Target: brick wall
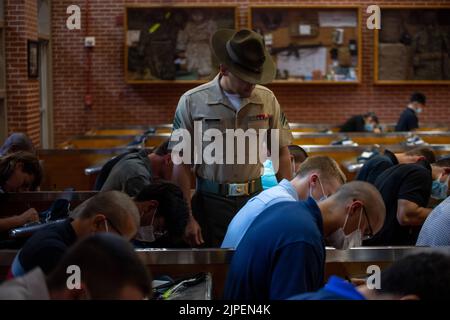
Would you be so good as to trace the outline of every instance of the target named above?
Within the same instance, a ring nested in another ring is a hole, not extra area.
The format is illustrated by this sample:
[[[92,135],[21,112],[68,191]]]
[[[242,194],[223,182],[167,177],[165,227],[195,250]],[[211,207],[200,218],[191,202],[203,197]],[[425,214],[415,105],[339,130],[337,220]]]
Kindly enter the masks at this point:
[[[37,9],[36,0],[6,0],[5,3],[5,44],[7,97],[8,127],[9,132],[16,132],[20,131],[25,132],[30,136],[36,145],[40,145],[40,124],[39,101],[39,84],[37,79],[29,79],[27,67],[27,40],[38,40],[37,13]]]
[[[229,4],[236,3],[240,9],[240,25],[245,26],[247,22],[246,8],[252,4],[357,4],[365,8],[370,4],[417,5],[450,5],[450,0],[433,1],[373,0],[347,0],[269,1],[219,0],[201,1],[97,0],[90,0],[90,35],[96,36],[96,46],[93,51],[92,89],[93,107],[89,110],[84,108],[86,58],[83,46],[84,29],[86,25],[84,0],[52,0],[52,15],[54,102],[54,125],[56,142],[60,142],[71,136],[82,133],[92,127],[106,125],[117,125],[150,124],[171,122],[179,96],[190,87],[184,84],[168,85],[147,84],[143,85],[129,85],[124,82],[124,35],[122,21],[125,4],[146,4],[221,3]],[[372,110],[379,114],[382,122],[395,122],[410,94],[414,90],[420,90],[429,96],[429,107],[421,118],[425,122],[450,122],[450,86],[374,86],[373,81],[373,31],[363,30],[363,77],[361,85],[274,85],[270,86],[275,92],[290,122],[317,122],[339,123],[352,114]],[[83,15],[81,31],[69,31],[65,28],[66,8],[72,4],[77,4],[81,7]]]

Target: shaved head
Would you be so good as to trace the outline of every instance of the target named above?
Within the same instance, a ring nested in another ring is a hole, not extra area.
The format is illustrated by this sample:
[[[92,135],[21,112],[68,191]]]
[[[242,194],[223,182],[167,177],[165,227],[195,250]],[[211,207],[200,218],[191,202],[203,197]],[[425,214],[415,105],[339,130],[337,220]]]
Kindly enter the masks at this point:
[[[118,230],[121,234],[130,239],[135,235],[140,224],[140,216],[138,208],[132,199],[125,193],[117,191],[104,191],[106,192],[101,192],[86,201],[77,210],[76,218],[85,219],[89,219],[96,215],[101,214],[105,216]]]
[[[361,202],[365,209],[374,233],[375,234],[380,231],[384,223],[386,212],[384,201],[380,193],[372,184],[361,181],[352,181],[341,186],[337,192],[332,197],[339,203],[345,203],[353,201],[361,201]]]

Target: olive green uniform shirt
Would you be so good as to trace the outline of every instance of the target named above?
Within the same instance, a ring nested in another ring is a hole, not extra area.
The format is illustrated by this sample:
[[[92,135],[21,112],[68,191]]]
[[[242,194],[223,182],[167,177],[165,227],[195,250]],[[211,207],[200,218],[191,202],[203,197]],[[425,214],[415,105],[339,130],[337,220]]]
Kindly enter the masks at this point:
[[[257,138],[260,133],[260,129],[279,129],[279,148],[290,145],[292,137],[287,119],[283,113],[277,100],[272,91],[262,86],[257,85],[249,98],[243,98],[238,112],[231,104],[219,84],[219,74],[211,81],[188,91],[180,98],[175,115],[173,126],[173,130],[181,129],[186,129],[191,137],[191,162],[194,166],[195,176],[221,183],[237,183],[246,182],[261,177],[264,169],[260,159],[257,143],[249,143],[249,138],[245,138],[245,161],[237,162],[244,155],[236,153],[237,145],[242,145],[242,141],[234,137],[234,152],[227,145],[227,129],[241,129],[245,131],[249,129],[255,129],[253,136]],[[218,159],[222,159],[222,163],[207,164],[201,156],[205,150],[215,139],[216,134],[222,136],[223,144],[223,149],[208,153],[215,155]],[[194,151],[194,128],[198,129],[202,127],[203,137],[199,139],[199,148]],[[181,142],[172,131],[172,137],[175,141],[170,142],[168,149],[172,149]],[[211,134],[205,131],[209,129],[217,129]],[[271,139],[269,133],[266,138],[269,143]],[[200,157],[203,163],[197,162]],[[195,127],[194,121],[198,121]],[[276,136],[272,130],[272,135]]]

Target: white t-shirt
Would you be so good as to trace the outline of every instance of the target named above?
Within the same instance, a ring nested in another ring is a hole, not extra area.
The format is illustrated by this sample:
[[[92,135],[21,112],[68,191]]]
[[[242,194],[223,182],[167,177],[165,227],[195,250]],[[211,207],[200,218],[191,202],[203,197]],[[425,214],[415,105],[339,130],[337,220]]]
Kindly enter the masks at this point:
[[[231,94],[224,91],[224,92],[228,99],[231,103],[232,105],[236,110],[236,111],[240,109],[241,105],[242,99],[239,95],[240,94]]]

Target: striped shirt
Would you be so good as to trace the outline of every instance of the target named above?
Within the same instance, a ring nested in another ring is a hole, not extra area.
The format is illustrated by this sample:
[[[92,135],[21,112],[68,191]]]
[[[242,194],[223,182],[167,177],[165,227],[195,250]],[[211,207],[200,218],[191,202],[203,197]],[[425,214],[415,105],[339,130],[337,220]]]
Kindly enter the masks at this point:
[[[447,197],[444,201],[437,206],[430,214],[425,221],[420,232],[416,245],[419,246],[450,246],[450,197]]]

